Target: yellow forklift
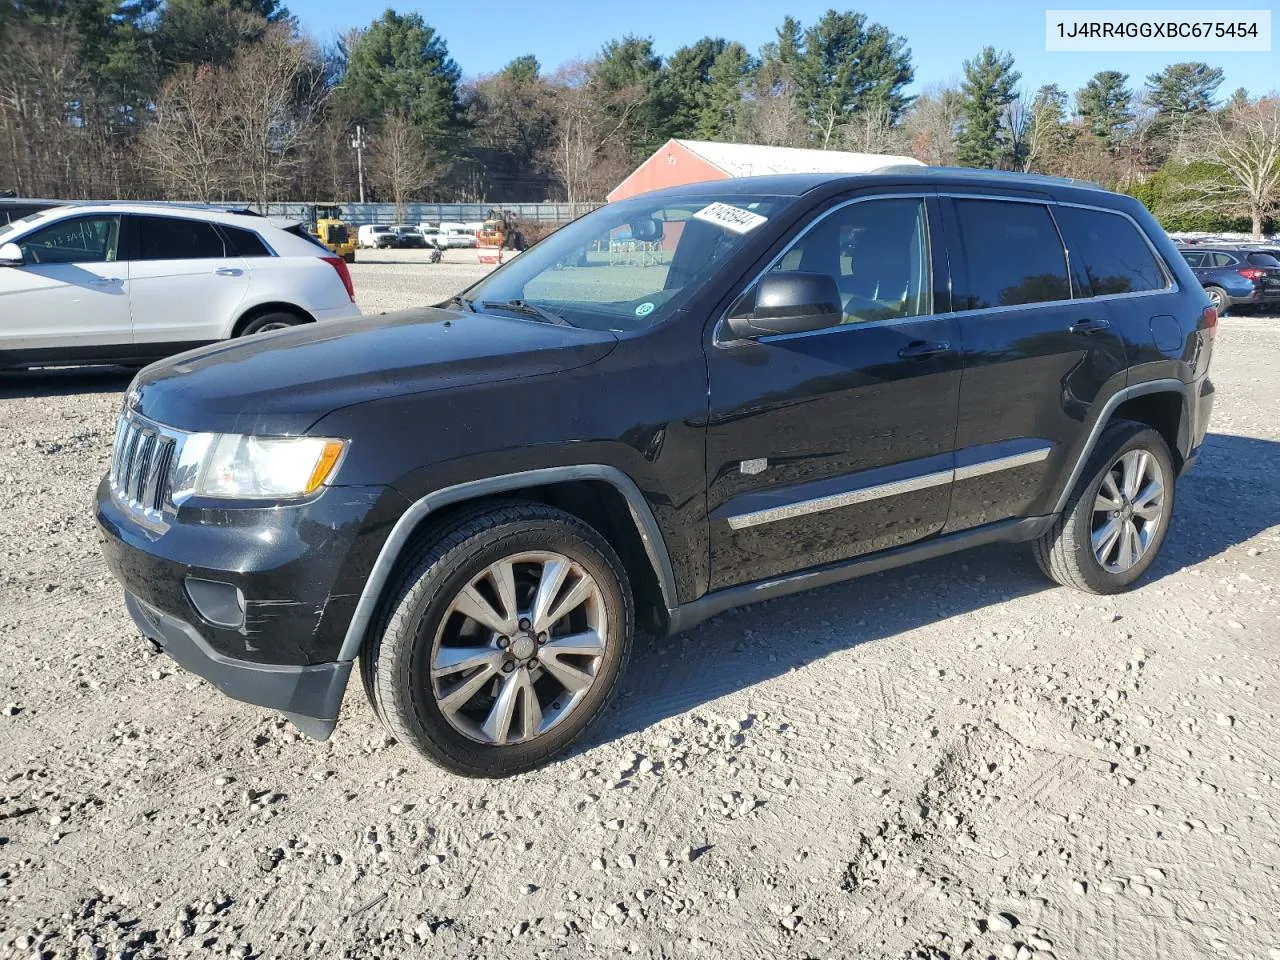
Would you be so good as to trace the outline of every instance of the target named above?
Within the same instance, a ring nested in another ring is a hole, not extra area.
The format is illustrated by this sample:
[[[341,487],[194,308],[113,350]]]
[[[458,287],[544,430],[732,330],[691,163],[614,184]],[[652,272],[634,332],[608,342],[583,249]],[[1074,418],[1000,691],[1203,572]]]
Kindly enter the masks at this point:
[[[342,212],[340,206],[333,204],[312,203],[307,205],[309,214],[308,230],[325,246],[348,263],[356,262],[356,231],[342,220]]]

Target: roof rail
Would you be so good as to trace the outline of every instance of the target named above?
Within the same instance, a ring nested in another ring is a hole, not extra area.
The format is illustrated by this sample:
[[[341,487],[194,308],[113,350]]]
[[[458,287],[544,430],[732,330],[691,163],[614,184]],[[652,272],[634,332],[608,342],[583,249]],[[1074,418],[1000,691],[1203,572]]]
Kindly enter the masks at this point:
[[[1106,189],[1093,181],[1031,173],[944,166],[920,166],[897,164],[879,168],[873,172],[881,175],[887,173],[896,174],[929,175],[951,177],[963,179],[988,180],[994,178],[1017,183],[1054,185],[1101,190]]]

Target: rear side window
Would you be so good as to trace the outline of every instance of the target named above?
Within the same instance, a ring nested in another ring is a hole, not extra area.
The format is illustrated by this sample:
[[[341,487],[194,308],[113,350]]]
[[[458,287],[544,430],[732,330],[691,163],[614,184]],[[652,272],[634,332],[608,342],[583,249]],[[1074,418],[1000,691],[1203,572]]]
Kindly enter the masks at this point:
[[[1264,253],[1253,253],[1248,256],[1249,263],[1256,266],[1267,268],[1280,268],[1280,260],[1270,254]]]
[[[967,274],[962,280],[962,287],[953,294],[954,310],[972,310],[1070,299],[1070,286],[1067,273],[1066,255],[1053,220],[1046,206],[1036,203],[957,199],[954,203]]]
[[[1079,287],[1078,296],[1098,296],[1159,290],[1168,287],[1168,281],[1159,262],[1140,232],[1128,218],[1115,213],[1069,206],[1060,206],[1054,210],[1070,247],[1072,264]]]
[[[137,259],[145,261],[201,259],[220,259],[227,255],[221,237],[212,225],[206,222],[178,218],[142,216],[137,218],[139,229],[139,253]]]
[[[241,257],[266,257],[271,256],[271,252],[261,238],[255,233],[249,230],[223,225],[221,229],[229,242],[231,249],[228,253],[232,252]]]
[[[1229,254],[1220,252],[1206,254],[1207,265],[1215,267],[1225,267],[1238,263],[1238,260],[1233,256]]]
[[[1205,256],[1204,252],[1188,252],[1184,251],[1182,255],[1189,265],[1194,268],[1200,268],[1204,266]]]

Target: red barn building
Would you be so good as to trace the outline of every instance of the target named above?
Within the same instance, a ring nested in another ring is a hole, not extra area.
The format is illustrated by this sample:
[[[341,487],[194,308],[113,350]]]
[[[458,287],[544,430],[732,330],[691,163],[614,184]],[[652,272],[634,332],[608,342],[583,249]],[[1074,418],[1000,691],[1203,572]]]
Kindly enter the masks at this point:
[[[888,166],[904,164],[922,166],[920,162],[910,157],[824,150],[672,139],[660,148],[608,194],[608,201],[624,199],[648,191],[670,186],[740,177],[787,173],[864,173]]]

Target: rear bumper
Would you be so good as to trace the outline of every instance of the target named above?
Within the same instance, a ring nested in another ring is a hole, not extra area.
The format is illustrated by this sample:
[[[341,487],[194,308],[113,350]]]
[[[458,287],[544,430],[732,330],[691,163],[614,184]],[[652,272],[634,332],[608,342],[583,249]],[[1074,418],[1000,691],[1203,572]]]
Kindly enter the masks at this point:
[[[1192,421],[1190,425],[1188,449],[1183,459],[1182,473],[1192,468],[1198,459],[1212,412],[1215,395],[1215,388],[1212,381],[1206,376],[1200,380],[1192,383],[1188,396]]]
[[[351,302],[339,307],[314,311],[313,314],[317,322],[357,318],[363,315],[356,303]]]
[[[158,610],[126,590],[125,597],[126,609],[143,634],[156,643],[179,665],[205,679],[231,698],[275,710],[284,714],[305,734],[320,740],[327,739],[334,729],[352,666],[351,662],[337,662],[306,666],[295,666],[253,663],[228,657],[212,649],[191,624]]]

